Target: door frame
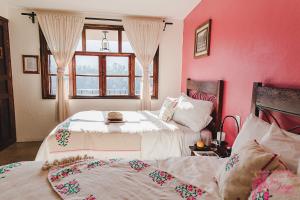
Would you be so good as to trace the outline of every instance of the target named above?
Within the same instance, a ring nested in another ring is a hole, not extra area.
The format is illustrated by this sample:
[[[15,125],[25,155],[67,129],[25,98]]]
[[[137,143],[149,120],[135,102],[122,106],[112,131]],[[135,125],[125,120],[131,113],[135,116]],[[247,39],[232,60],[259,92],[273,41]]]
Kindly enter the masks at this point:
[[[0,16],[0,22],[3,26],[4,38],[4,56],[7,68],[7,81],[9,105],[10,118],[11,128],[11,132],[12,136],[9,141],[4,141],[3,144],[0,144],[0,150],[1,150],[16,142],[16,130],[15,115],[14,102],[13,87],[12,76],[11,59],[10,48],[9,33],[9,29],[8,25],[9,21],[5,18]]]

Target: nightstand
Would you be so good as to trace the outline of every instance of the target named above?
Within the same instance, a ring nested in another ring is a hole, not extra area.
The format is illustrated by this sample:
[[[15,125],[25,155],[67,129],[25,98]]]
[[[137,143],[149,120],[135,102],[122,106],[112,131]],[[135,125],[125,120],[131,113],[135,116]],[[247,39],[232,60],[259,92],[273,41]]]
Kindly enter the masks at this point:
[[[228,157],[230,157],[231,153],[231,149],[232,151],[231,147],[227,147],[227,143],[226,142],[222,142],[220,147],[219,145],[216,151],[216,152],[219,156],[219,157],[223,158]]]
[[[231,149],[226,148],[226,146],[212,147],[207,147],[206,149],[202,150],[198,150],[195,145],[193,146],[189,146],[189,147],[191,151],[191,156],[214,156],[222,158],[229,157],[231,152]]]

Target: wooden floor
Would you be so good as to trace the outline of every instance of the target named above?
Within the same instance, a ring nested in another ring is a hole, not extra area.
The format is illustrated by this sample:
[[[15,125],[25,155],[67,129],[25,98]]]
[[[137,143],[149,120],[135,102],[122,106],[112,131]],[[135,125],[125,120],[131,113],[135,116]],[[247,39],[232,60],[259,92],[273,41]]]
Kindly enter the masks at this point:
[[[12,145],[1,151],[0,152],[0,166],[3,165],[10,163],[22,161],[30,161],[34,160],[38,150],[41,144],[41,142],[25,142],[21,143],[16,143]]]

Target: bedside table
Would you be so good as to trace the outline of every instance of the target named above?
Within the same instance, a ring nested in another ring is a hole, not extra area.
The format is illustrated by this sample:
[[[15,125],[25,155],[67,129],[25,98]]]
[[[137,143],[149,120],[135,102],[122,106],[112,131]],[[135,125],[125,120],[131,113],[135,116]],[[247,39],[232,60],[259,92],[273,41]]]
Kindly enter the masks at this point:
[[[194,156],[212,156],[219,157],[218,154],[217,154],[213,151],[192,151],[191,155]]]
[[[195,145],[193,146],[189,146],[189,147],[191,151],[191,156],[217,156],[218,158],[218,154],[216,154],[213,148],[207,147],[203,150],[198,150]]]
[[[227,144],[223,145],[222,146],[222,143],[220,147],[219,145],[216,151],[216,152],[219,156],[219,157],[223,158],[228,157],[230,157],[231,153],[232,148],[231,150],[231,148],[227,148]]]
[[[199,150],[195,147],[197,146],[189,146],[189,147],[191,151],[191,156],[214,156],[222,158],[229,157],[231,152],[231,148],[229,151],[225,146],[223,146],[208,148],[204,150]]]

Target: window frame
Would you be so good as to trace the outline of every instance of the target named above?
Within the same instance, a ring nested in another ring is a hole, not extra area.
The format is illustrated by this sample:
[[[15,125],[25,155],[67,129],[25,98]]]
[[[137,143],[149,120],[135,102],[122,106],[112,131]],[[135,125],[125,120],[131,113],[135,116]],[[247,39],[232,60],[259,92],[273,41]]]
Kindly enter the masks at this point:
[[[122,31],[124,31],[123,26],[115,25],[107,25],[89,24],[85,24],[82,33],[82,51],[76,51],[69,66],[69,98],[72,99],[139,99],[139,95],[135,95],[135,78],[140,76],[135,76],[135,59],[136,57],[134,53],[122,53]],[[75,57],[80,55],[87,56],[99,56],[99,96],[84,96],[76,94],[76,62]],[[128,87],[129,91],[129,95],[106,95],[106,56],[123,56],[129,58],[129,72],[128,79],[129,85]],[[118,31],[118,53],[108,52],[86,52],[86,29],[107,30],[114,30]],[[42,92],[42,99],[55,99],[57,95],[52,95],[50,91],[51,87],[49,77],[50,79],[49,62],[49,56],[51,53],[48,48],[45,38],[40,28],[39,27],[40,47],[41,70]],[[158,91],[159,51],[159,47],[153,60],[153,90],[152,99],[158,99]]]

